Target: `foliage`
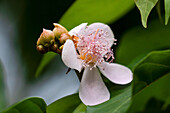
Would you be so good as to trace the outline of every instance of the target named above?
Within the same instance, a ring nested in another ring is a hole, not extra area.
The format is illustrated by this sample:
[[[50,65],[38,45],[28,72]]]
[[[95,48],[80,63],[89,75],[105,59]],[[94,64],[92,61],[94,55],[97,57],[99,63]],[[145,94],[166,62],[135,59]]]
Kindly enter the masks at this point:
[[[47,107],[47,113],[53,113],[57,112],[64,113],[72,113],[73,111],[81,102],[77,94],[73,94],[75,95],[71,95],[58,100],[54,102]]]
[[[158,1],[159,0],[135,0],[135,2],[140,11],[141,15],[142,24],[145,28],[148,26],[146,25],[149,14],[154,6],[155,6]]]
[[[168,22],[170,15],[170,0],[166,0],[164,1],[165,3],[165,23],[167,26]]]
[[[128,65],[129,67],[133,68],[133,66],[137,63],[146,55],[150,52],[154,50],[159,50],[168,49],[170,46],[169,42],[170,40],[169,35],[170,25],[165,26],[167,27],[161,25],[159,22],[159,21],[154,20],[150,25],[150,27],[146,29],[144,29],[141,27],[139,27],[139,26],[127,31],[123,36],[118,45],[116,56],[116,61],[122,64]]]
[[[148,17],[150,13],[153,8],[157,3],[159,0],[135,0],[136,5],[140,11],[141,15],[142,25],[146,28],[147,27],[147,23]],[[164,0],[165,8],[165,25],[169,24],[168,23],[169,18],[170,14],[170,8],[169,10],[170,2],[169,0]]]
[[[164,51],[158,51],[152,52],[145,57],[135,68],[134,73],[135,78],[134,79],[134,84],[133,93],[132,104],[130,110],[130,112],[139,112],[143,111],[146,104],[151,98],[155,98],[164,102],[168,105],[165,105],[168,106],[169,102],[170,94],[170,90],[168,90],[164,87],[169,87],[170,73],[170,63],[169,65],[170,57],[170,51],[168,50]],[[166,110],[166,107],[164,108],[160,108]]]
[[[90,24],[97,21],[97,22],[110,23],[114,22],[115,21],[121,17],[126,13],[132,8],[133,8],[134,4],[133,0],[118,0],[120,1],[114,0],[105,0],[105,2],[102,1],[104,0],[82,0],[80,1],[76,1],[62,17],[59,22],[63,25],[68,29],[70,29],[80,24],[80,23],[87,22]],[[79,10],[81,10],[80,12],[76,12]],[[123,8],[118,8],[121,6]],[[69,22],[68,20],[69,17]]]
[[[43,99],[34,97],[33,98],[29,98],[22,101],[18,103],[17,103],[6,110],[1,112],[4,113],[46,113],[46,104]]]

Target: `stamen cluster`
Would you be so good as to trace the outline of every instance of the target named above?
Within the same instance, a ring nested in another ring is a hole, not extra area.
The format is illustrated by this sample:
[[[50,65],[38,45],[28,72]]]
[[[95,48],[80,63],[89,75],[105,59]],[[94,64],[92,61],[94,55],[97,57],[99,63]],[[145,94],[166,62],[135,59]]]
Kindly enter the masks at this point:
[[[103,31],[102,29],[99,29],[92,31],[90,34],[85,31],[78,35],[79,39],[77,45],[77,49],[83,62],[83,66],[85,67],[89,67],[89,64],[93,64],[92,68],[91,69],[97,65],[100,65],[103,61],[104,63],[104,59],[105,57],[106,61],[110,60],[110,62],[112,62],[114,58],[113,54],[113,50],[112,52],[110,45],[109,47],[109,43],[106,38],[108,35],[108,33]]]

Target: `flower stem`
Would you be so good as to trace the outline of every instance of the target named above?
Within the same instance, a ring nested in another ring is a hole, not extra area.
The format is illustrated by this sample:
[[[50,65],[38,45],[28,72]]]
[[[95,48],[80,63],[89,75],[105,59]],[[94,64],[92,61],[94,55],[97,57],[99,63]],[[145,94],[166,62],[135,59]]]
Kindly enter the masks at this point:
[[[84,70],[83,70],[79,73],[80,72],[74,69],[79,80],[81,82],[82,77],[83,73]]]

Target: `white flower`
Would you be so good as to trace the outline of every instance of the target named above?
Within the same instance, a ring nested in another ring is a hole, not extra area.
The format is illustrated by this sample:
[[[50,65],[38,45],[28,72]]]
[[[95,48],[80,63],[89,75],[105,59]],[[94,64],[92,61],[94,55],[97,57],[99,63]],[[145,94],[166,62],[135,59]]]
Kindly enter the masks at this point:
[[[79,90],[79,96],[82,101],[85,105],[96,105],[104,102],[110,99],[110,94],[102,79],[98,70],[99,69],[101,73],[111,81],[114,83],[119,84],[126,84],[131,82],[133,78],[131,70],[126,67],[119,64],[113,63],[105,62],[104,58],[106,58],[106,60],[110,59],[114,60],[113,53],[111,50],[111,47],[115,41],[113,33],[109,26],[106,25],[102,23],[94,23],[88,26],[87,27],[87,23],[84,23],[72,29],[69,33],[72,36],[76,36],[76,38],[73,38],[73,41],[68,39],[65,43],[62,52],[62,59],[65,65],[69,67],[78,70],[80,73],[83,68],[84,68],[84,70]]]

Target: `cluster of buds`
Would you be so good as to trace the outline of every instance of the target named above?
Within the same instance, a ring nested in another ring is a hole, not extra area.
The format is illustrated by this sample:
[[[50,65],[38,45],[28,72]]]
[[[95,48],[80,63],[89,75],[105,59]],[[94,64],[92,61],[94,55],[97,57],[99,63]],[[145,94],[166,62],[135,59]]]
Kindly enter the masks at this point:
[[[67,29],[60,25],[61,24],[54,23],[54,25],[53,23],[54,27],[53,31],[49,30],[43,29],[43,31],[38,39],[37,43],[37,47],[36,45],[38,51],[43,54],[49,52],[47,51],[52,51],[56,53],[61,54],[62,49],[63,45],[67,39],[71,39],[72,41],[72,36],[69,35]]]

